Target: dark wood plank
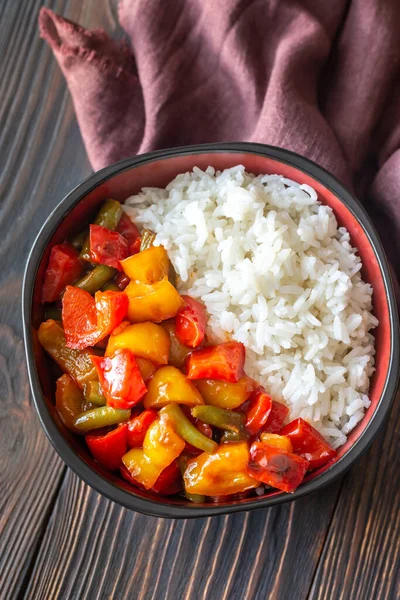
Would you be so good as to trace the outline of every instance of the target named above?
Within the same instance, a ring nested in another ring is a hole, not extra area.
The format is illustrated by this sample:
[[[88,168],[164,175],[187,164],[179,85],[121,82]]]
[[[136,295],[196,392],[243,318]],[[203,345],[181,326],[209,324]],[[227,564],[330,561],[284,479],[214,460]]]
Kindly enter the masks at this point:
[[[371,450],[351,472],[345,476],[342,492],[333,518],[323,555],[317,570],[310,594],[310,600],[385,599],[392,600],[400,598],[400,478],[399,473],[400,461],[399,457],[400,437],[400,394],[398,394],[387,426],[373,446]]]
[[[78,183],[90,170],[74,115],[72,105],[63,78],[49,50],[39,38],[37,24],[38,9],[44,4],[41,0],[3,0],[0,4],[0,99],[0,226],[2,234],[0,240],[1,271],[0,276],[0,383],[1,415],[0,456],[1,465],[0,486],[0,597],[9,599],[16,596],[23,587],[48,519],[66,468],[48,443],[31,404],[22,339],[20,300],[23,270],[30,247],[45,218],[68,191]],[[58,1],[44,3],[76,20],[93,13],[91,0]],[[110,12],[96,8],[96,25],[110,26]]]
[[[50,448],[41,430],[37,418],[29,405],[29,391],[23,353],[22,341],[13,329],[2,324],[0,328],[0,383],[2,406],[0,449],[1,454],[0,511],[1,548],[0,553],[0,594],[4,594],[3,598],[11,598],[10,593],[18,588],[29,566],[43,523],[46,519],[63,470],[62,462]]]
[[[164,598],[229,600],[245,598],[291,600],[296,589],[296,599],[306,598],[315,568],[319,558],[340,486],[336,484],[316,495],[272,509],[206,519],[171,521],[136,514],[118,506],[91,490],[68,470],[47,528],[25,597],[37,600],[52,598],[67,599],[71,598],[160,599]]]

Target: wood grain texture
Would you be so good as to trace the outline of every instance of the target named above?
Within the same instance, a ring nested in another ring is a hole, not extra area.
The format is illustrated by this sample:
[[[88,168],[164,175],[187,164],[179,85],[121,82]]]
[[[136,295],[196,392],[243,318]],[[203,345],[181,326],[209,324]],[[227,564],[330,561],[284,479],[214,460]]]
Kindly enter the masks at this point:
[[[64,195],[90,172],[68,91],[48,47],[38,38],[37,13],[42,4],[90,28],[102,27],[121,37],[116,18],[116,0],[0,0],[0,255],[3,263],[0,273],[0,579],[0,598],[54,599],[103,598],[150,600],[172,599],[255,600],[383,600],[400,598],[400,479],[399,474],[400,398],[396,403],[386,432],[382,433],[370,452],[342,481],[315,495],[272,509],[215,518],[186,521],[166,521],[129,512],[100,496],[65,468],[48,443],[32,407],[24,362],[20,316],[20,296],[24,263],[35,236],[46,217]]]
[[[81,598],[150,599],[157,600],[162,598],[231,600],[244,598],[290,600],[295,589],[298,600],[306,598],[320,554],[340,486],[336,484],[318,495],[271,509],[205,519],[172,521],[139,515],[117,506],[90,489],[68,470],[39,552],[26,597],[38,600],[50,598]]]
[[[400,407],[400,394],[398,394],[388,423],[371,450],[351,472],[345,476],[342,492],[333,517],[326,544],[310,593],[310,600],[353,599],[381,599],[396,600],[400,598]]]
[[[0,497],[0,597],[8,599],[15,597],[23,588],[53,506],[65,467],[46,439],[31,403],[22,339],[20,300],[23,270],[30,247],[45,218],[68,191],[90,172],[67,90],[58,68],[38,34],[37,15],[42,1],[0,1],[0,225],[1,230],[0,243],[1,268],[0,277]],[[47,2],[47,4],[60,12],[67,10],[72,18],[79,19],[91,2]]]
[[[23,580],[33,556],[46,518],[63,469],[62,462],[49,447],[36,416],[29,405],[29,390],[21,340],[12,329],[2,324],[0,328],[0,385],[1,411],[0,426],[1,430],[0,447],[0,525],[1,537],[0,560],[0,594],[9,599],[11,591],[15,591]]]

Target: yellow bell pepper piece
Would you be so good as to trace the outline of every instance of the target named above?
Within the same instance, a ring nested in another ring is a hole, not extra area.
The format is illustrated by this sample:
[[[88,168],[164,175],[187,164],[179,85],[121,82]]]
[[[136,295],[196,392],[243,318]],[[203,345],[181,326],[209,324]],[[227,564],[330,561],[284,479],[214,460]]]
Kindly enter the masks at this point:
[[[124,322],[121,326],[115,329],[108,342],[106,350],[106,356],[111,356],[119,349],[129,349],[136,357],[140,357],[148,360],[157,365],[167,364],[169,359],[170,341],[168,334],[161,326],[150,322],[131,324]]]
[[[142,448],[134,448],[122,457],[122,461],[133,478],[139,483],[143,485],[146,489],[150,489],[154,484],[161,473],[160,467],[149,460],[145,454]]]
[[[202,395],[206,404],[226,409],[235,409],[247,400],[258,385],[255,381],[250,378],[245,376],[236,383],[232,383],[215,380],[198,380],[194,383]]]
[[[161,325],[167,332],[169,336],[171,345],[170,344],[169,364],[170,364],[178,368],[181,368],[187,356],[191,353],[193,349],[188,347],[181,343],[177,337],[176,332],[176,326],[175,321],[164,321]]]
[[[172,402],[192,406],[205,404],[200,393],[191,381],[187,379],[183,373],[176,368],[171,366],[163,366],[158,369],[147,385],[148,390],[143,400],[144,408],[161,408]]]
[[[162,471],[172,463],[181,453],[185,446],[185,441],[179,436],[176,433],[171,425],[165,417],[161,417],[156,419],[150,426],[146,434],[142,448],[134,448],[122,457],[123,462],[133,478],[143,485],[146,489],[150,489],[154,485]]]
[[[159,322],[174,317],[183,306],[184,302],[174,286],[169,282],[166,277],[160,281],[150,285],[132,280],[124,290],[129,299],[128,318],[132,323],[138,323],[146,321]]]
[[[289,437],[277,434],[269,433],[262,433],[260,437],[261,441],[269,446],[270,446],[284,450],[289,453],[293,453],[292,443]]]
[[[169,267],[169,259],[165,248],[161,246],[153,246],[147,249],[125,259],[119,262],[125,274],[133,281],[138,281],[147,284],[152,284],[159,281],[165,277],[168,277]]]
[[[203,453],[189,461],[187,468],[183,475],[185,489],[186,493],[212,496],[229,495],[245,491],[249,489],[257,487],[259,483],[247,474],[247,464],[249,460],[249,450],[247,442],[230,442],[222,444],[214,454]]]

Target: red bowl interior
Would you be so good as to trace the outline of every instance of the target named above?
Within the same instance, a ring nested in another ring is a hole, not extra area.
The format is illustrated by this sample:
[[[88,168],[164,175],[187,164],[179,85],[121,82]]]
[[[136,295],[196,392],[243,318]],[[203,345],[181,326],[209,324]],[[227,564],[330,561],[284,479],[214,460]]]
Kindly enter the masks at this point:
[[[33,304],[33,325],[38,326],[43,317],[40,302],[40,294],[44,272],[51,247],[77,232],[89,223],[99,204],[107,197],[112,197],[122,202],[129,196],[138,192],[143,187],[165,187],[177,174],[190,170],[195,166],[204,169],[211,165],[220,170],[240,164],[244,165],[247,171],[257,174],[280,174],[295,181],[308,184],[315,189],[321,202],[328,205],[333,209],[339,224],[346,227],[350,233],[352,245],[358,249],[363,265],[362,275],[364,280],[373,284],[373,312],[379,320],[379,325],[374,331],[376,342],[376,370],[372,378],[369,395],[371,404],[364,418],[348,437],[347,442],[339,449],[337,457],[327,465],[309,475],[306,480],[315,478],[343,456],[363,433],[376,410],[383,392],[388,372],[391,348],[391,334],[388,303],[382,273],[374,250],[363,228],[357,219],[335,194],[321,183],[302,171],[290,165],[270,158],[248,153],[234,153],[224,152],[174,156],[140,164],[113,176],[87,194],[63,220],[52,237],[40,263],[35,284]],[[48,364],[38,347],[35,352],[39,376],[48,405],[54,419],[82,458],[104,475],[104,471],[88,456],[86,448],[65,430],[58,419],[54,409],[54,382],[49,371]],[[107,477],[124,489],[133,489],[119,478],[108,473]],[[165,502],[175,502],[175,500],[155,497],[139,490],[135,491],[138,495]],[[281,492],[272,492],[267,495],[274,495]]]

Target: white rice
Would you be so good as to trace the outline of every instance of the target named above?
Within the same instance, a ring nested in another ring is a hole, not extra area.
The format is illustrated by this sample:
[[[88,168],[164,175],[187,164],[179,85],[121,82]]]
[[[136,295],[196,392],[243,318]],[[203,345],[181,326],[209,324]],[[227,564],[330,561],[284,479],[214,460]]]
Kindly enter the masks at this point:
[[[242,165],[219,172],[208,166],[205,172],[195,167],[192,172],[178,175],[165,189],[145,188],[138,194],[127,199],[125,209],[137,225],[151,229],[157,233],[156,244],[165,246],[178,275],[178,290],[204,301],[209,315],[207,335],[215,342],[232,339],[242,342],[247,348],[246,373],[263,385],[273,398],[286,404],[290,408],[289,421],[300,416],[312,423],[336,448],[344,443],[348,434],[363,417],[370,404],[367,394],[374,363],[374,337],[368,332],[379,323],[371,313],[372,287],[360,277],[361,261],[352,245],[346,228],[338,227],[332,209],[319,203],[314,189],[275,175],[253,175],[246,172]]]

